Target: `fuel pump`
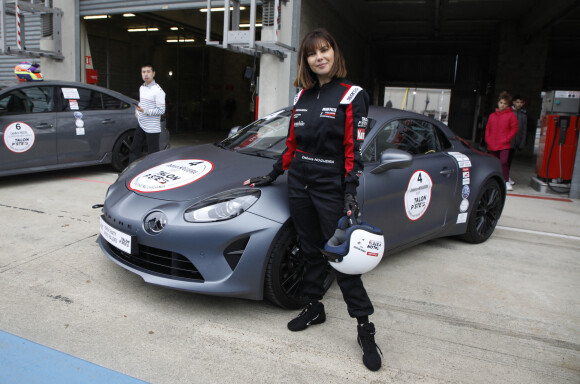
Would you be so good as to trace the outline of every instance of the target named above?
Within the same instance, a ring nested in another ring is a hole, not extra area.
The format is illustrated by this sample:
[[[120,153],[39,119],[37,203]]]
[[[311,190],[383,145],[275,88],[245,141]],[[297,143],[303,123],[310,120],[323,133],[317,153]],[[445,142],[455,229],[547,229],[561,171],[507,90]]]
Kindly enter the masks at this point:
[[[536,168],[537,180],[554,192],[561,193],[567,193],[570,189],[580,130],[580,92],[572,91],[553,91],[547,98],[548,107],[544,109],[545,113],[541,119],[540,138],[538,148],[538,154]],[[535,189],[534,179],[531,184]]]

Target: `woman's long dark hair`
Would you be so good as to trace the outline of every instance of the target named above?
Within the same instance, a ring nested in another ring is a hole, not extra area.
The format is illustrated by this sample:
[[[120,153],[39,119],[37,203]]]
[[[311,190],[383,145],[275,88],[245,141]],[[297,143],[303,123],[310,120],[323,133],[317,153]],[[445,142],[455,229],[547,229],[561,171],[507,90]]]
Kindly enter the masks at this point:
[[[314,87],[318,80],[314,72],[311,70],[307,60],[309,52],[315,51],[326,44],[330,45],[334,52],[334,63],[329,74],[330,78],[345,78],[347,74],[346,66],[344,58],[335,40],[329,32],[322,28],[318,28],[308,33],[304,38],[301,43],[298,54],[298,61],[297,76],[294,82],[294,86],[300,87],[306,89]]]

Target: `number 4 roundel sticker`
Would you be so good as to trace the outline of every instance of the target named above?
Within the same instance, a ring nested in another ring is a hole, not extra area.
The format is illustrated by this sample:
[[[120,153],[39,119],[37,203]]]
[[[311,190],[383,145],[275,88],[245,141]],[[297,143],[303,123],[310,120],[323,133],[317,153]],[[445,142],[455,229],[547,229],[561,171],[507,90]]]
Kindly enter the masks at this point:
[[[405,195],[405,210],[408,218],[413,221],[417,220],[422,217],[427,210],[430,202],[433,184],[431,178],[428,173],[422,170],[418,170],[411,176]]]

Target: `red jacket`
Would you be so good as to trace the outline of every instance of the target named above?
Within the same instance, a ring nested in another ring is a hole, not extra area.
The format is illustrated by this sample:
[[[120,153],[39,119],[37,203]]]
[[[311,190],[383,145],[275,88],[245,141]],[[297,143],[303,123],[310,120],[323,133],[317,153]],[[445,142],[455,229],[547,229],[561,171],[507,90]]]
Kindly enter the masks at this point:
[[[515,114],[511,108],[506,108],[502,111],[497,110],[490,115],[486,126],[485,139],[487,144],[488,150],[495,151],[510,149],[511,145],[511,141],[517,133],[518,129],[518,121]]]

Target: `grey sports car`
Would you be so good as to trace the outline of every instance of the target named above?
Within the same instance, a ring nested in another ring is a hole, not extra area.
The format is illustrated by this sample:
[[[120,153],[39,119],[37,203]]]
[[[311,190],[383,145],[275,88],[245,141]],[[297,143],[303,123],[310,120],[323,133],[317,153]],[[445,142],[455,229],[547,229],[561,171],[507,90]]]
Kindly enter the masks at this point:
[[[147,282],[167,287],[200,293],[256,299],[266,298],[283,307],[294,308],[301,306],[299,290],[303,265],[299,250],[299,241],[290,220],[285,175],[263,188],[243,187],[242,182],[251,177],[269,173],[275,158],[283,152],[292,109],[283,109],[256,121],[221,142],[191,147],[180,148],[153,154],[127,168],[108,190],[101,216],[99,243],[105,254],[117,264],[139,275]],[[457,235],[472,243],[481,243],[490,237],[502,212],[505,199],[505,187],[499,161],[495,158],[472,148],[442,123],[421,115],[390,108],[370,107],[369,126],[361,151],[365,166],[357,193],[363,220],[381,228],[386,238],[386,254],[433,238]],[[329,272],[326,287],[332,283],[333,277]]]
[[[122,171],[126,166],[134,132],[138,125],[133,106],[137,101],[114,91],[100,87],[83,83],[55,81],[21,83],[4,89],[0,93],[0,159],[0,176],[110,163],[115,170]],[[160,140],[160,148],[164,149],[169,147],[169,134],[164,127]]]

